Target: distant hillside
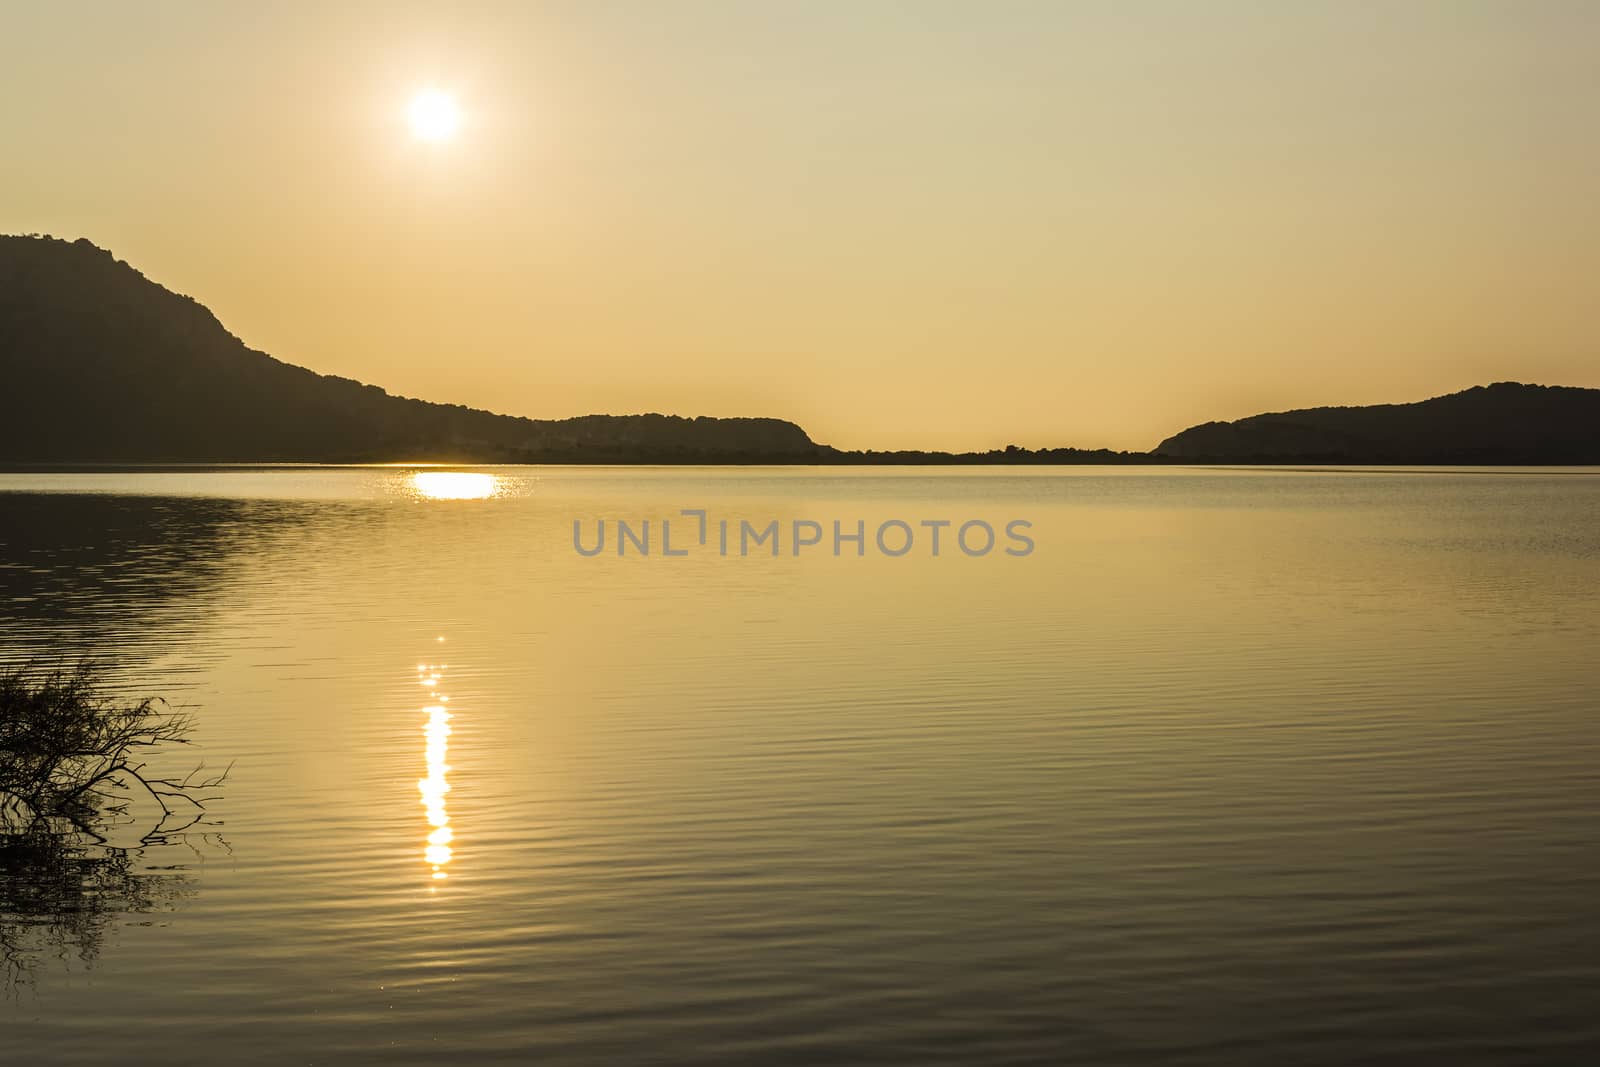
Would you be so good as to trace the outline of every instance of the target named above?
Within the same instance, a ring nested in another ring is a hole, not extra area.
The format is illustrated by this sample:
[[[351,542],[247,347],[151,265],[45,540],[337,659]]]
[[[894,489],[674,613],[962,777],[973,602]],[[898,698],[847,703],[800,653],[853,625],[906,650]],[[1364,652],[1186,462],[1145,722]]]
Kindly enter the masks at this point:
[[[0,425],[0,462],[61,462],[454,460],[667,462],[795,459],[813,456],[819,449],[796,424],[774,419],[684,418],[664,415],[592,416],[552,421],[532,420],[387,395],[381,388],[296,367],[244,346],[200,303],[165,289],[86,240],[0,236],[0,393],[6,401]]]
[[[795,424],[777,419],[594,415],[562,420],[533,420],[388,395],[382,388],[293,366],[247,347],[195,300],[169,291],[86,240],[0,236],[0,463],[366,461],[919,464],[1344,463],[1447,464],[1600,464],[1600,390],[1502,383],[1411,404],[1297,410],[1191,427],[1146,453],[1068,448],[1002,449],[973,453],[842,451],[816,444]]]
[[[1600,390],[1503,382],[1418,402],[1357,407],[1327,407],[1263,414],[1231,422],[1211,422],[1189,428],[1157,445],[1155,455],[1174,460],[1238,463],[1283,462],[1434,464],[1600,464]]]

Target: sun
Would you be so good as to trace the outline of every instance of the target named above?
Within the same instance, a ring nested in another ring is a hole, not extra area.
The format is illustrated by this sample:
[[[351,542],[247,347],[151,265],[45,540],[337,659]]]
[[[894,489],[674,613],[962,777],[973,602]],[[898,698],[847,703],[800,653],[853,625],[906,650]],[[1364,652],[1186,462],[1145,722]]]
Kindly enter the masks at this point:
[[[412,99],[407,109],[407,117],[413,136],[420,140],[435,143],[447,141],[453,138],[461,124],[461,114],[455,98],[450,94],[441,90],[429,88],[418,92]]]

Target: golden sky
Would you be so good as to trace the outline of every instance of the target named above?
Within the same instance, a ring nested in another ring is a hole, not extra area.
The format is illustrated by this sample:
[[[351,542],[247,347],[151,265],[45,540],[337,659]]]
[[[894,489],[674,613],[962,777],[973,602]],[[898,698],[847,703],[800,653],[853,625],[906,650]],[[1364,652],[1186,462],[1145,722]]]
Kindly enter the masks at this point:
[[[411,395],[538,417],[643,411],[787,417],[837,447],[985,448],[1008,443],[1142,449],[1193,422],[1295,406],[1411,400],[1501,379],[1600,387],[1600,115],[1600,5],[1575,2],[968,2],[643,0],[635,3],[163,3],[11,6],[0,19],[8,49],[0,73],[0,230],[86,237],[212,309],[243,340],[282,359]],[[463,119],[454,137],[432,144],[412,136],[405,109],[428,86],[453,94]]]

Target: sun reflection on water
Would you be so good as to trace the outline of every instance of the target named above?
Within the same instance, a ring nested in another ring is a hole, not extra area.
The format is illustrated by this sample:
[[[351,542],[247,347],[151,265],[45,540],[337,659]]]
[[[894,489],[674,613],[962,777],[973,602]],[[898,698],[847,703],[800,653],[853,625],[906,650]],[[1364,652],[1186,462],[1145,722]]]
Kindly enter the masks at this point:
[[[440,693],[438,688],[447,664],[418,664],[419,683],[430,690],[430,696],[435,702],[421,709],[426,717],[424,725],[426,776],[417,781],[430,830],[426,838],[424,858],[431,868],[433,880],[442,880],[448,877],[445,867],[452,859],[453,833],[445,799],[451,788],[447,780],[448,764],[448,742],[451,732],[450,721],[452,717],[446,707],[449,697]]]
[[[413,489],[421,498],[441,500],[482,499],[493,496],[499,488],[498,479],[493,474],[482,473],[447,471],[420,471],[413,474],[411,480]]]

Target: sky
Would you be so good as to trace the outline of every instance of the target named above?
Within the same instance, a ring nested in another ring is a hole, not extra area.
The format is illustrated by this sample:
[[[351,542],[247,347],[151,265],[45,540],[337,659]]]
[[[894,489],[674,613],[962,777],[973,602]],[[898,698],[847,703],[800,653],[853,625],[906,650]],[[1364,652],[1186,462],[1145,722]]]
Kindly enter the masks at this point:
[[[536,417],[640,412],[787,417],[835,447],[980,449],[1011,444],[1145,449],[1192,423],[1302,406],[1409,401],[1503,379],[1600,387],[1600,4],[1525,0],[1058,2],[913,0],[526,3],[69,3],[8,6],[0,16],[0,231],[89,238],[169,288],[196,297],[248,344],[287,361],[408,395]],[[455,99],[462,125],[448,141],[420,141],[406,122],[409,101],[429,87]]]

